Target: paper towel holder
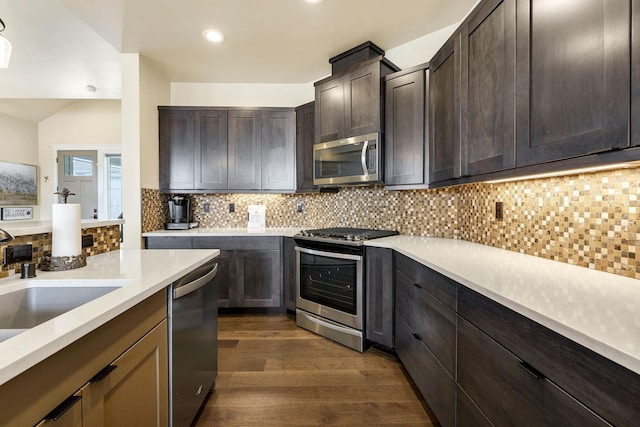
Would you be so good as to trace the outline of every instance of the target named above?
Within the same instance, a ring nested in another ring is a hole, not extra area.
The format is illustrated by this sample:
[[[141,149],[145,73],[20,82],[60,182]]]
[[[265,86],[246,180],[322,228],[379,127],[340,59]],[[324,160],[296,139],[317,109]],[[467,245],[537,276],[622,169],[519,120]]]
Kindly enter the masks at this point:
[[[83,252],[78,255],[70,256],[56,256],[46,255],[41,258],[40,265],[40,269],[46,271],[64,271],[83,267],[87,265],[86,256]],[[64,188],[60,191],[53,194],[61,196],[63,200],[63,204],[67,204],[67,200],[70,195],[75,195],[75,193],[70,192],[68,188]]]

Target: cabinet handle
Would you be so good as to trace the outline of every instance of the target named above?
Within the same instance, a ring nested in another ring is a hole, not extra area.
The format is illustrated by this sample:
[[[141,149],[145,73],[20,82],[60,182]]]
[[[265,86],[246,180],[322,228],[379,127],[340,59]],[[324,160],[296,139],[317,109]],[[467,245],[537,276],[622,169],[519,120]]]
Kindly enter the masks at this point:
[[[69,397],[49,413],[45,418],[50,420],[57,421],[82,398],[74,395]]]
[[[537,379],[544,379],[545,377],[543,374],[532,366],[527,363],[523,361],[519,361],[521,362],[518,362],[519,366],[532,376]]]
[[[91,383],[99,383],[102,381],[112,372],[119,366],[116,365],[109,365],[103,369],[99,372],[93,377],[88,381]]]
[[[413,337],[418,340],[421,341],[422,341],[422,339],[418,334],[414,333],[412,333]]]
[[[422,289],[422,285],[421,287],[418,283],[413,283],[413,286],[418,287],[416,288]]]

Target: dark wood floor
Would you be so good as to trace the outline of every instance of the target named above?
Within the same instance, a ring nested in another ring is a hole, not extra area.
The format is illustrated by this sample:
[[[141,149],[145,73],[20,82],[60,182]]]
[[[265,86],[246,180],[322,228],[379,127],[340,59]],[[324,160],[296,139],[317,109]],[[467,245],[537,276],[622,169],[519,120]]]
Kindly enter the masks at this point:
[[[285,315],[224,315],[219,318],[219,370],[214,390],[201,413],[196,426],[374,426],[391,425],[414,426],[433,426],[395,357],[373,348],[361,354],[297,327],[293,319]]]

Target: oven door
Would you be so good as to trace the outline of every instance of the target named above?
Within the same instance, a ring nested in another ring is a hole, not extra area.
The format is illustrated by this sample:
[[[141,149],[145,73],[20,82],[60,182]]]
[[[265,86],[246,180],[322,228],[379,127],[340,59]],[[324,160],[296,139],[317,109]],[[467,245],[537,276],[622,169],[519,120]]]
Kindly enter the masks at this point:
[[[363,330],[363,256],[359,255],[324,251],[315,249],[296,247],[296,307],[307,312],[358,330]]]

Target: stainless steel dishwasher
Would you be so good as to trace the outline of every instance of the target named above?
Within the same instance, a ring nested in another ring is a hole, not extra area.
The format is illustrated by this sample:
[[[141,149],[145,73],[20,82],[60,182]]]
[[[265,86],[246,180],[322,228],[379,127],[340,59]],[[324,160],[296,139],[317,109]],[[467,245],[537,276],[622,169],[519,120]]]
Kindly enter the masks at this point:
[[[215,381],[217,370],[217,286],[215,279],[219,265],[213,260],[199,267],[175,282],[168,289],[169,367],[169,413],[170,425],[174,427],[189,426],[193,420]]]

